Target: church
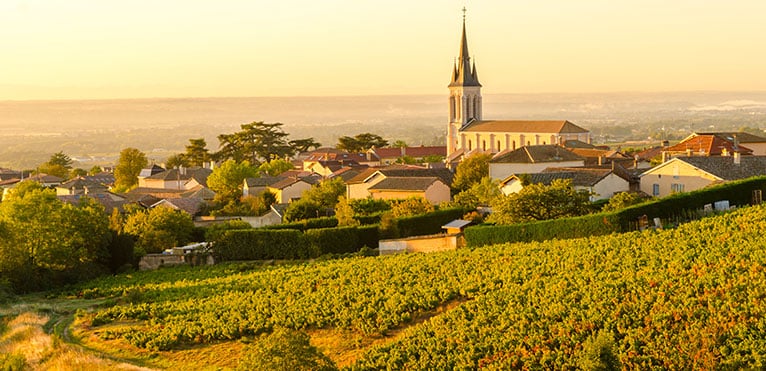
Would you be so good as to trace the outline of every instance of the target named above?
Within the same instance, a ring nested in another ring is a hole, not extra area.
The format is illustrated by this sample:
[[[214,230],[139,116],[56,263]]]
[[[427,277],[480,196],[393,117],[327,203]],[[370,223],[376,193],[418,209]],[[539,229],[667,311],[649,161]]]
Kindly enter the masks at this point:
[[[447,163],[454,164],[474,153],[487,153],[496,154],[515,150],[523,146],[558,144],[562,146],[566,140],[577,140],[587,143],[591,143],[591,136],[589,131],[566,120],[531,121],[527,120],[483,120],[481,86],[479,81],[475,64],[471,64],[468,47],[464,14],[459,56],[454,65],[449,88],[449,122],[447,132]]]

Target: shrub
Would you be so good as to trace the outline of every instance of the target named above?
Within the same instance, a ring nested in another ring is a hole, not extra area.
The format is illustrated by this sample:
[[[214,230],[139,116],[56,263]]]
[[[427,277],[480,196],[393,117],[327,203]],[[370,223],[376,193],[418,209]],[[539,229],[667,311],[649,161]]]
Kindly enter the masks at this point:
[[[465,211],[463,208],[453,208],[438,210],[427,214],[400,218],[395,218],[392,222],[394,225],[395,234],[393,238],[401,238],[415,236],[435,234],[442,232],[442,226],[453,220],[461,218]]]
[[[360,247],[358,243],[358,233],[356,227],[337,227],[335,228],[327,228],[307,230],[304,234],[313,251],[317,252],[317,255],[332,254],[339,254],[350,253],[358,251]]]
[[[248,347],[236,370],[282,370],[305,371],[325,371],[338,370],[333,361],[315,347],[311,345],[309,336],[302,332],[281,329],[277,329],[271,334],[262,337],[258,343]]]
[[[310,251],[301,231],[295,230],[274,230],[252,229],[250,230],[233,230],[227,231],[221,235],[213,243],[213,255],[217,261],[246,260],[289,259],[304,259],[317,256]]]

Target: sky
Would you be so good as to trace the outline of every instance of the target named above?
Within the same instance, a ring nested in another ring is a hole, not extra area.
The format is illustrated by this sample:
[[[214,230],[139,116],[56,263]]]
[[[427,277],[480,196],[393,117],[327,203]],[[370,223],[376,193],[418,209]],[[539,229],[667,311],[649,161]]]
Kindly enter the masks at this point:
[[[464,5],[469,46],[485,94],[510,93],[557,93],[699,91],[766,91],[766,1],[755,0],[375,0],[0,0],[0,100],[190,97],[323,96],[410,94],[447,94],[450,72],[457,56]]]

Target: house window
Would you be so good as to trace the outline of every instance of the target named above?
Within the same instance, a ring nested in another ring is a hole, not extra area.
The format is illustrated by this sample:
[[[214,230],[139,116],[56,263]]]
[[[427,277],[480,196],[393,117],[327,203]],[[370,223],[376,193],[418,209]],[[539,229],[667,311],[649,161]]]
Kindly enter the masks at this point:
[[[653,183],[652,195],[656,197],[657,196],[659,196],[660,192],[660,188],[659,184],[655,183],[654,185]]]
[[[672,184],[671,185],[671,192],[675,193],[684,192],[684,184],[674,183]]]

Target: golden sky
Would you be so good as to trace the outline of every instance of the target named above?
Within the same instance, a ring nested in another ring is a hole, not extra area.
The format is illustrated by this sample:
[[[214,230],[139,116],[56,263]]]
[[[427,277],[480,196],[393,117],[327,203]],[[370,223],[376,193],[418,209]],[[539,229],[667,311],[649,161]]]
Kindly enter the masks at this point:
[[[766,0],[417,0],[128,0],[0,0],[0,100],[109,98],[360,95],[385,94],[446,94],[452,63],[457,55],[463,5],[467,7],[468,44],[486,94],[499,93],[734,90],[766,90]]]

